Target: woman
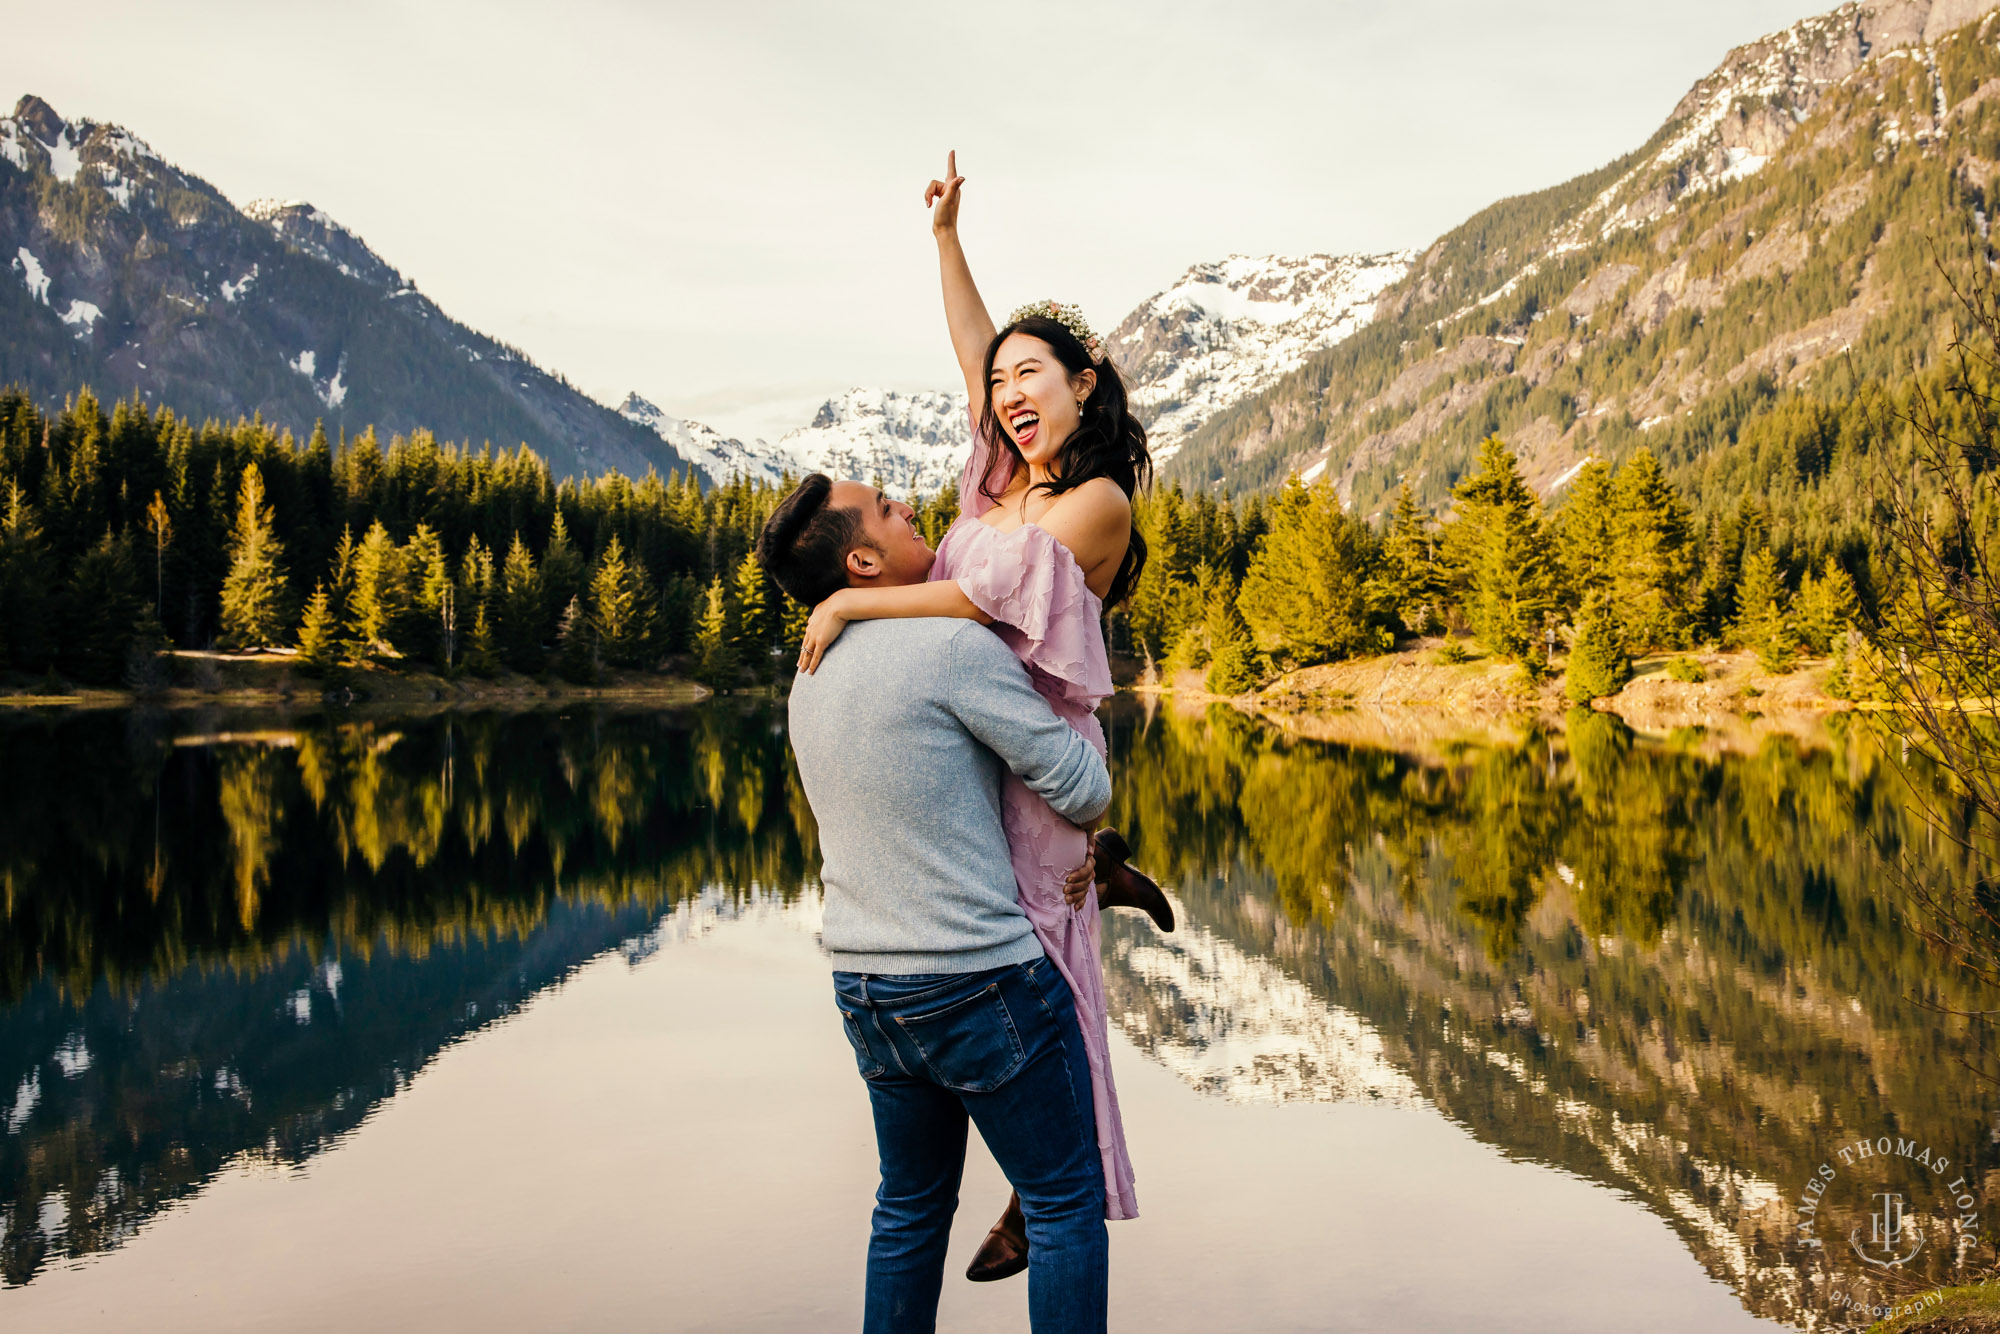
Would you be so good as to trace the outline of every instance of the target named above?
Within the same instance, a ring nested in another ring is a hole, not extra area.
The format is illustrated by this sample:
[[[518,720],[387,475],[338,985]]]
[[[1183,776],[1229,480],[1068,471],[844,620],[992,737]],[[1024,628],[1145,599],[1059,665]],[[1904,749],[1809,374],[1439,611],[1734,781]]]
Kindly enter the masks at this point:
[[[814,610],[801,648],[800,669],[810,672],[848,621],[896,616],[954,616],[990,623],[1024,663],[1050,706],[1103,752],[1106,744],[1093,709],[1112,689],[1100,620],[1104,609],[1128,595],[1146,560],[1145,542],[1132,526],[1131,496],[1151,471],[1144,430],[1129,411],[1124,384],[1076,308],[1044,302],[1021,308],[996,332],[972,277],[955,230],[961,185],[953,153],[944,180],[930,182],[925,194],[939,253],[947,321],[973,409],[974,445],[961,482],[961,515],[941,541],[927,586],[837,592]],[[1125,864],[1125,842],[1108,829],[1095,836],[1094,853],[1105,872],[1098,894],[1064,897],[1064,874],[1093,855],[1093,842],[1010,774],[1003,785],[1003,813],[1022,907],[1073,992],[1092,1077],[1095,1116],[1105,1172],[1107,1219],[1136,1217],[1133,1179],[1107,1053],[1108,1028],[1100,958],[1098,906],[1132,906],[1148,911],[1165,931],[1173,929],[1172,909],[1154,884]],[[1026,1268],[1028,1242],[1016,1195],[967,1271],[975,1281],[1002,1278]]]

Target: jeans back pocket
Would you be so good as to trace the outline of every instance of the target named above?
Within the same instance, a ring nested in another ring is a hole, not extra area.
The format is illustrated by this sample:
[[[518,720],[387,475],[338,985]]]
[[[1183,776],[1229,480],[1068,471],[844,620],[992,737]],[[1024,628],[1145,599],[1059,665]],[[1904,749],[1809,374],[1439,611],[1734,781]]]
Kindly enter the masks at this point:
[[[864,1079],[874,1078],[882,1074],[886,1067],[884,1063],[876,1059],[862,1031],[856,1013],[842,1004],[840,1008],[845,1033],[855,1053],[859,1070]]]
[[[985,1093],[998,1088],[1019,1071],[1026,1058],[1020,1037],[1002,996],[998,981],[965,998],[923,1015],[896,1017],[896,1022],[916,1048],[935,1079],[946,1088],[963,1093]]]

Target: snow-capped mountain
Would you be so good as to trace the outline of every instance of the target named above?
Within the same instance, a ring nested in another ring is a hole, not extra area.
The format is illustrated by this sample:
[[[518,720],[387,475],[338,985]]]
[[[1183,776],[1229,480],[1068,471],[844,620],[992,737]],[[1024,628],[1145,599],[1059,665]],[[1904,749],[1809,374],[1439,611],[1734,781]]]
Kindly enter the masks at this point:
[[[909,394],[859,387],[823,404],[809,425],[782,436],[773,450],[794,472],[821,471],[831,476],[869,480],[878,476],[891,494],[929,494],[957,481],[972,441],[964,393],[922,392]]]
[[[1350,336],[1371,319],[1377,297],[1406,273],[1417,252],[1403,251],[1377,255],[1242,256],[1192,266],[1174,285],[1143,302],[1114,329],[1109,339],[1110,352],[1131,385],[1134,407],[1146,424],[1156,463],[1172,457],[1186,437],[1217,412],[1271,384],[1298,367],[1308,355]]]
[[[891,495],[932,494],[956,482],[972,442],[964,393],[921,392],[910,394],[858,387],[823,403],[810,424],[789,432],[774,443],[759,441],[746,445],[703,424],[669,416],[634,392],[618,410],[626,419],[648,427],[719,482],[734,477],[774,482],[787,473],[796,477],[820,471],[837,478],[880,482]]]
[[[725,436],[703,423],[670,416],[635,392],[629,394],[617,412],[627,420],[653,431],[683,457],[691,461],[718,484],[740,476],[753,481],[776,482],[784,471],[760,440],[755,447]]]
[[[64,117],[30,94],[0,121],[0,382],[21,385],[44,404],[57,404],[86,384],[107,401],[136,395],[194,420],[260,415],[303,436],[320,420],[331,435],[374,427],[385,435],[428,429],[442,440],[509,449],[525,441],[561,476],[592,476],[613,468],[634,476],[689,467],[658,435],[621,418],[517,351],[454,320],[357,236],[308,203],[259,201],[239,209],[207,182],[170,164],[138,137],[118,126]]]
[[[1119,323],[1108,338],[1110,353],[1128,380],[1135,410],[1147,425],[1156,463],[1170,458],[1185,438],[1215,413],[1279,380],[1315,352],[1350,335],[1370,321],[1377,296],[1407,272],[1414,251],[1376,255],[1237,256],[1191,267],[1176,283],[1142,303]],[[812,422],[772,443],[734,441],[703,425],[665,414],[634,392],[619,410],[627,419],[648,427],[718,480],[731,476],[774,481],[787,471],[796,476],[816,471],[865,481],[879,476],[893,494],[926,494],[956,481],[971,443],[965,394],[953,392],[914,393],[858,388],[823,404]]]

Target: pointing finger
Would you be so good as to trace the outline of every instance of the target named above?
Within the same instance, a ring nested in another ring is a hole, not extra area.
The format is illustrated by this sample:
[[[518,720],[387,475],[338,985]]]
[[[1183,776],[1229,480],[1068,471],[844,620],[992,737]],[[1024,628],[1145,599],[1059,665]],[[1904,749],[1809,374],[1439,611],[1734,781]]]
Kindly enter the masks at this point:
[[[957,175],[955,163],[955,150],[948,151],[948,158],[947,177],[954,177]]]

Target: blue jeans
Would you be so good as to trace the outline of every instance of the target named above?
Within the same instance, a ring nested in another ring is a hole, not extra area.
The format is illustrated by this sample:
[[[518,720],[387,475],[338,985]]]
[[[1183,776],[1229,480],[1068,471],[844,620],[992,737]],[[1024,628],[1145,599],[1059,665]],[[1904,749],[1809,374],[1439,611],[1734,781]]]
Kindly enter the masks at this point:
[[[835,972],[835,996],[872,1101],[881,1173],[867,1263],[864,1334],[926,1334],[933,1329],[971,1119],[1021,1199],[1030,1243],[1029,1311],[1035,1334],[1095,1334],[1106,1328],[1108,1247],[1104,1218],[1105,1192],[1087,1064],[1070,989],[1052,963],[1045,958],[969,975],[891,976]]]

